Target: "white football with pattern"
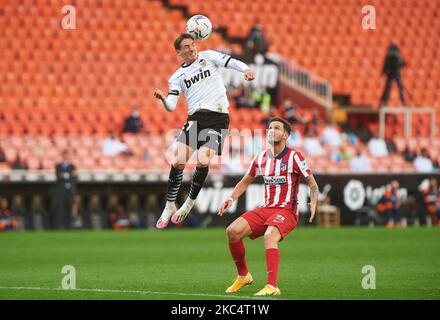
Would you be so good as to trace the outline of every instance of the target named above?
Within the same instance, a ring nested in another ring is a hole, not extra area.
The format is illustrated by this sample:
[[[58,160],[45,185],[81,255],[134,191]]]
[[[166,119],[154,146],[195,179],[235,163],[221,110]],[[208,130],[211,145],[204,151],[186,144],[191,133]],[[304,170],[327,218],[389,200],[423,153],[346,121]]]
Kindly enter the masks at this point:
[[[186,27],[187,32],[196,40],[205,40],[211,35],[212,31],[212,24],[210,20],[206,16],[202,15],[195,15],[190,18],[187,22]]]

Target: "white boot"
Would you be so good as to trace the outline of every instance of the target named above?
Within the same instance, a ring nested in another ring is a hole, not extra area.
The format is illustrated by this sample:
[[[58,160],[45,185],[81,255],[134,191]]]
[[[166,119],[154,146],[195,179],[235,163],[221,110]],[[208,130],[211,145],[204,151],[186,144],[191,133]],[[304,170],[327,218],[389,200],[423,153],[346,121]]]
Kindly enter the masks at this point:
[[[175,212],[171,218],[171,221],[176,224],[182,222],[188,215],[192,209],[195,203],[195,200],[188,198],[187,199],[180,209]]]
[[[158,229],[162,229],[166,228],[172,215],[177,211],[177,208],[174,202],[167,202],[167,204],[161,215],[156,224],[156,228]]]

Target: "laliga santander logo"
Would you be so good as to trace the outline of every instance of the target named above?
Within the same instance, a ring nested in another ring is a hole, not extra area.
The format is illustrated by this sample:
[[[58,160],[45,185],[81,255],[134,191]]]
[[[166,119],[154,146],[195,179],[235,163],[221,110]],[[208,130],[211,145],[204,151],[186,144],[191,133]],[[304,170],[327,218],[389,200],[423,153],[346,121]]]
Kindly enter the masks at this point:
[[[362,182],[358,180],[350,180],[344,189],[344,202],[347,207],[352,211],[360,209],[363,205],[365,200],[366,192],[364,186]]]
[[[351,210],[354,211],[359,209],[363,206],[366,199],[372,200],[380,198],[385,192],[386,186],[381,186],[375,188],[369,185],[365,187],[363,183],[359,180],[351,179],[345,187],[343,192],[344,200],[345,205]],[[407,198],[408,194],[408,190],[405,186],[397,190],[397,195],[399,199]]]

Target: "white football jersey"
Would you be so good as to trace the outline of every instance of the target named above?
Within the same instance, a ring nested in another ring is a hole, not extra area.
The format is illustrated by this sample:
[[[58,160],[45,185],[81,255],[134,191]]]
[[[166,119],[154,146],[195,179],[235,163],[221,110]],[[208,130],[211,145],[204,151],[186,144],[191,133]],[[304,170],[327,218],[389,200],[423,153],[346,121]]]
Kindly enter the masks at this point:
[[[189,65],[183,64],[170,78],[168,84],[168,96],[178,96],[182,92],[185,96],[187,100],[189,116],[201,109],[208,109],[215,112],[228,113],[229,102],[227,101],[226,89],[221,76],[220,68],[222,67],[235,69],[242,72],[247,69],[247,65],[237,60],[226,54],[211,50],[208,50],[199,52],[196,60]]]

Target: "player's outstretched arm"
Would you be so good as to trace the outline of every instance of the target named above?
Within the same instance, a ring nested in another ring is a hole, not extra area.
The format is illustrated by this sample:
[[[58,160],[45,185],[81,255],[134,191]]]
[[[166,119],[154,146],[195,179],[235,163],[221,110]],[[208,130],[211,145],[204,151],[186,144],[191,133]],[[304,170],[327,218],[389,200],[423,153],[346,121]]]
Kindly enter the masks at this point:
[[[311,224],[314,218],[317,206],[319,194],[319,188],[315,179],[313,175],[311,173],[305,180],[310,189],[310,197],[311,199],[308,205],[310,210],[311,214],[309,221]]]
[[[251,70],[247,64],[237,59],[231,57],[227,58],[227,56],[222,56],[228,59],[227,60],[225,64],[225,67],[231,69],[241,72],[244,74],[244,79],[248,81],[251,81],[255,79],[255,74],[253,70]],[[217,53],[219,58],[220,56],[221,55]],[[221,61],[221,59],[218,60]]]
[[[230,198],[225,201],[221,204],[219,208],[218,213],[219,216],[223,216],[224,212],[230,207],[232,206],[233,202],[239,198],[247,188],[255,179],[255,178],[247,174],[246,174],[237,184],[234,189]]]
[[[156,88],[154,91],[154,97],[158,99],[162,102],[162,104],[166,109],[166,110],[170,112],[174,110],[176,107],[179,95],[171,95],[167,97],[164,94],[161,90]]]

